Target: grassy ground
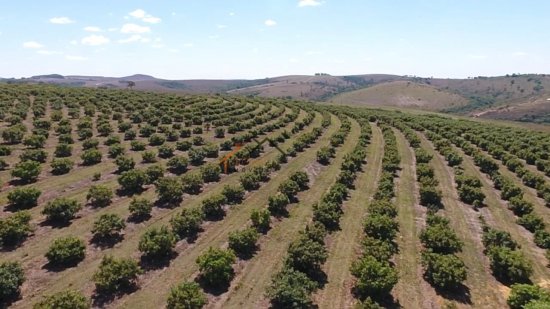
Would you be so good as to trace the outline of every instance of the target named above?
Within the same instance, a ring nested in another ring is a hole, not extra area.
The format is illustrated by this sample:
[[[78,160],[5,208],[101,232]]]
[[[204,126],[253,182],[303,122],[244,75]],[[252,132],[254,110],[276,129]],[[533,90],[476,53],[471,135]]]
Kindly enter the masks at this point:
[[[280,268],[288,246],[298,235],[312,216],[312,204],[319,200],[321,196],[336,180],[344,155],[352,151],[356,144],[360,134],[359,124],[352,120],[352,128],[344,144],[338,149],[337,154],[329,166],[323,167],[309,190],[299,195],[300,203],[291,210],[289,218],[283,220],[269,232],[265,241],[260,244],[261,249],[255,257],[243,268],[241,273],[233,282],[230,290],[226,298],[216,304],[215,308],[237,308],[245,306],[259,308],[267,305],[264,295],[266,289],[270,282],[272,277]],[[315,162],[315,157],[310,157],[311,162]]]
[[[143,223],[137,224],[130,223],[125,230],[124,240],[110,249],[101,250],[88,245],[86,259],[76,267],[60,272],[50,272],[40,267],[47,262],[43,256],[50,243],[45,237],[40,237],[31,245],[26,245],[19,250],[9,253],[9,259],[21,259],[27,269],[33,270],[23,288],[23,294],[28,293],[21,302],[15,304],[23,308],[36,301],[36,297],[44,294],[61,290],[71,286],[77,289],[84,289],[87,294],[91,294],[93,290],[93,285],[90,280],[97,267],[103,255],[110,254],[117,256],[131,256],[138,258],[137,246],[140,237],[145,228],[167,224],[171,217],[178,209],[154,208],[153,218]],[[52,239],[63,236],[72,235],[81,235],[91,239],[90,231],[94,220],[103,213],[114,213],[126,218],[128,213],[129,198],[122,198],[108,207],[96,210],[83,216],[80,220],[74,222],[71,226],[61,229],[53,229],[46,237]],[[225,183],[238,183],[239,173],[223,176],[221,182],[206,185],[201,195],[185,197],[182,204],[186,207],[198,206],[204,198],[220,192]],[[253,162],[248,166],[262,165],[277,156],[278,152],[274,149],[270,149],[266,154]],[[148,190],[141,194],[141,197],[152,199],[156,196],[153,190]],[[322,118],[318,113],[311,126],[320,125]],[[289,140],[285,148],[293,141]],[[332,130],[336,130],[333,125]]]
[[[443,214],[451,220],[451,226],[458,236],[464,243],[463,249],[459,256],[466,265],[468,272],[468,276],[465,282],[465,289],[456,295],[448,295],[447,298],[454,299],[454,302],[458,307],[493,308],[497,307],[502,308],[506,308],[505,297],[502,292],[503,286],[494,279],[488,268],[488,261],[483,252],[483,246],[481,242],[481,228],[478,219],[478,214],[471,207],[459,202],[456,190],[454,186],[454,175],[451,168],[447,166],[446,162],[443,157],[436,152],[431,144],[423,135],[419,135],[422,142],[422,147],[426,149],[435,156],[432,162],[436,178],[440,182],[439,187],[443,193],[442,202],[445,207]]]
[[[419,235],[421,230],[425,224],[425,219],[426,211],[424,207],[419,205],[418,196],[418,189],[416,179],[416,161],[414,153],[402,133],[398,130],[394,130],[396,137],[398,149],[401,157],[401,169],[398,180],[396,191],[396,204],[398,209],[399,235],[397,239],[399,252],[394,259],[399,276],[399,280],[392,293],[395,299],[405,308],[437,308],[442,302],[442,298],[436,295],[435,290],[422,278],[421,259],[421,244],[419,240]]]
[[[351,294],[353,278],[349,270],[352,262],[356,257],[360,249],[360,243],[363,235],[362,223],[367,210],[366,206],[377,188],[377,182],[381,169],[381,163],[384,145],[381,130],[375,125],[371,125],[372,135],[370,144],[367,148],[367,163],[363,170],[358,176],[355,182],[355,190],[350,193],[351,197],[343,203],[344,213],[340,221],[341,230],[329,236],[328,247],[329,256],[323,268],[327,276],[328,283],[314,296],[314,302],[321,308],[347,308],[352,306],[354,299]]]

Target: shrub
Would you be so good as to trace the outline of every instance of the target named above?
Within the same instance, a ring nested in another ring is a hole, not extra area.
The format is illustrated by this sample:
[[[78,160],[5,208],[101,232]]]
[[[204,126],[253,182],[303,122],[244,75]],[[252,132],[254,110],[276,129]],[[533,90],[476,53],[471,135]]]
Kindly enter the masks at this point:
[[[142,142],[137,140],[133,140],[131,143],[131,148],[129,148],[133,151],[144,151],[146,148],[146,144]]]
[[[232,205],[241,203],[244,197],[245,193],[244,188],[241,187],[243,186],[237,185],[225,185],[222,191],[222,195],[225,196],[227,204],[232,204]]]
[[[270,299],[274,307],[279,308],[306,308],[310,307],[312,303],[310,297],[311,294],[319,287],[318,284],[303,273],[294,269],[284,268],[283,270],[274,276],[270,285],[267,290],[267,295]]]
[[[354,262],[351,267],[351,272],[353,276],[357,278],[355,287],[359,295],[364,297],[368,295],[377,298],[382,298],[388,295],[397,282],[398,278],[396,270],[387,262],[383,261],[379,261],[373,257],[367,255]]]
[[[166,203],[171,204],[179,203],[181,200],[184,193],[181,179],[177,177],[163,177],[158,179],[155,185],[155,189],[159,199],[162,203]]]
[[[69,236],[70,237],[58,238],[53,241],[45,255],[51,265],[60,266],[72,266],[83,260],[85,256],[86,247],[83,241],[75,237]]]
[[[234,275],[233,264],[236,260],[234,253],[230,250],[219,249],[210,247],[207,251],[198,257],[196,261],[199,267],[201,279],[210,286],[217,287],[228,285]]]
[[[294,198],[296,194],[300,191],[300,187],[299,186],[295,181],[289,179],[282,182],[279,187],[279,192],[285,195],[290,199]]]
[[[207,299],[205,294],[197,283],[193,282],[184,282],[174,287],[172,287],[167,301],[167,309],[201,309],[207,303]]]
[[[0,302],[10,299],[15,298],[19,293],[20,286],[24,283],[25,279],[25,275],[20,263],[16,262],[4,262],[0,264]]]
[[[128,171],[124,172],[119,176],[117,180],[120,185],[122,190],[128,192],[132,193],[141,191],[143,186],[147,183],[148,179],[147,175],[143,170],[137,169],[133,169]]]
[[[27,237],[32,230],[29,223],[31,219],[31,215],[26,211],[19,211],[14,214],[6,218],[0,219],[0,245],[5,246],[13,246],[19,243]]]
[[[146,256],[150,258],[159,258],[166,257],[170,255],[176,243],[176,237],[165,225],[160,228],[152,228],[146,231],[142,236],[139,243],[138,249]]]
[[[539,247],[545,249],[550,249],[550,233],[544,230],[537,230],[534,234],[534,243]]]
[[[175,174],[182,174],[186,172],[187,171],[188,163],[189,163],[187,157],[181,156],[174,156],[169,160],[167,164],[170,171]]]
[[[464,264],[457,256],[450,254],[441,254],[425,252],[422,255],[422,264],[424,268],[424,276],[431,284],[438,288],[445,289],[454,288],[460,285],[466,278],[466,269]]]
[[[251,214],[250,218],[252,222],[252,226],[255,228],[260,232],[264,233],[268,231],[270,227],[270,213],[269,211],[265,209],[260,209],[262,210],[253,210]]]
[[[540,217],[537,215],[533,213],[528,213],[517,219],[517,224],[521,225],[531,232],[533,233],[539,230],[544,230],[545,226],[544,220]]]
[[[22,188],[16,188],[8,193],[7,197],[9,202],[10,206],[16,209],[26,209],[31,208],[37,205],[38,199],[42,192],[38,189],[33,187],[24,187]]]
[[[33,306],[33,309],[87,309],[91,308],[91,304],[89,300],[81,293],[75,290],[64,290],[66,291],[59,292],[52,295],[47,296],[41,301]]]
[[[195,166],[197,166],[202,165],[205,157],[205,154],[203,150],[202,149],[194,148],[193,148],[188,151],[188,156],[191,164]]]
[[[143,219],[149,216],[152,210],[153,204],[148,200],[144,198],[133,198],[129,206],[130,216],[135,219]]]
[[[153,163],[157,161],[156,156],[157,158],[157,154],[153,151],[144,151],[141,153],[142,157],[142,161],[145,163]]]
[[[182,176],[181,175],[181,179],[184,192],[190,194],[199,194],[202,188],[203,182],[203,180],[201,176],[197,174],[186,174]]]
[[[63,197],[61,198],[57,198],[47,203],[42,212],[46,216],[49,221],[64,223],[69,221],[74,218],[76,214],[83,206],[75,200],[70,199]]]
[[[240,177],[240,182],[243,188],[248,191],[252,191],[258,189],[260,184],[260,180],[258,176],[258,175],[255,174],[249,171],[244,172]]]
[[[521,251],[511,249],[504,247],[495,247],[489,250],[488,255],[489,256],[491,269],[494,275],[500,280],[507,282],[517,283],[518,282],[525,282],[529,280],[529,276],[532,274],[532,265],[526,260]]]
[[[421,242],[426,248],[431,249],[432,252],[446,254],[455,253],[461,251],[462,247],[462,243],[458,238],[455,232],[446,225],[438,224],[429,226],[421,232],[420,237]]]
[[[277,192],[276,194],[269,197],[268,200],[268,209],[272,215],[282,215],[286,213],[286,207],[290,202],[288,196],[280,192]]]
[[[133,158],[132,157],[124,156],[118,156],[115,161],[115,163],[117,166],[117,173],[121,173],[132,169],[135,167],[135,162]]]
[[[231,232],[229,235],[229,248],[233,250],[237,255],[244,257],[249,257],[253,254],[257,247],[256,243],[259,237],[257,230],[253,228],[248,228],[243,230]]]
[[[161,145],[163,146],[158,147],[158,156],[161,158],[169,158],[174,156],[174,148],[170,146],[166,145]]]
[[[149,138],[149,144],[152,146],[158,146],[164,144],[166,140],[164,136],[160,135],[161,134],[153,133]]]
[[[198,208],[185,208],[179,213],[173,216],[170,221],[171,227],[175,234],[181,238],[185,238],[187,237],[192,238],[196,236],[200,230],[204,218],[203,211]]]
[[[104,256],[100,264],[98,271],[95,272],[93,278],[97,291],[101,293],[108,293],[121,292],[136,285],[137,275],[143,273],[137,262],[131,259],[117,259],[111,256]]]
[[[96,149],[91,149],[84,151],[81,156],[84,165],[94,165],[101,162],[102,158],[102,155],[100,151]]]
[[[308,188],[309,180],[307,173],[303,171],[298,171],[291,175],[290,178],[292,181],[296,182],[296,183],[301,191],[305,190]]]
[[[292,242],[288,249],[288,254],[285,263],[288,266],[305,273],[313,277],[317,275],[320,270],[321,265],[326,261],[328,255],[324,245],[316,241],[306,237],[300,237],[300,238]]]
[[[147,177],[147,184],[153,184],[159,179],[163,177],[164,177],[165,170],[163,166],[159,164],[155,164],[157,165],[152,165],[146,168],[145,172]]]
[[[125,147],[120,144],[113,144],[113,145],[109,147],[108,153],[109,157],[113,158],[117,158],[119,156],[123,155],[125,152]]]
[[[112,197],[113,199],[113,194],[112,190],[108,187],[104,185],[92,185],[89,190],[86,197],[87,201],[94,207],[103,207],[108,206],[111,202]]]
[[[438,189],[433,186],[421,186],[419,191],[420,195],[420,203],[423,205],[428,207],[433,206],[439,207],[441,203],[441,193]]]
[[[210,164],[206,164],[200,168],[200,173],[202,178],[205,183],[211,182],[215,182],[219,181],[221,172],[221,169],[219,165],[214,163],[208,163]]]
[[[11,176],[14,177],[20,178],[22,182],[26,183],[30,183],[36,181],[41,171],[41,167],[39,162],[33,161],[24,161],[16,164],[14,168],[11,172]]]
[[[72,169],[74,165],[73,161],[67,158],[63,158],[59,159],[57,158],[52,160],[51,164],[52,170],[52,174],[56,175],[60,175],[69,173],[71,169]]]
[[[516,309],[529,308],[525,306],[532,302],[537,301],[543,301],[550,302],[550,293],[542,288],[536,285],[524,284],[513,284],[511,287],[511,291],[507,300],[507,302],[511,309]]]
[[[389,241],[393,241],[398,231],[398,223],[396,222],[390,217],[386,215],[372,215],[367,217],[364,224],[364,230],[365,234],[371,237],[382,240]]]
[[[104,239],[116,237],[126,226],[124,220],[115,214],[102,214],[94,223],[93,227],[92,232],[96,238],[100,239]]]
[[[202,210],[205,217],[212,219],[217,219],[223,217],[225,214],[223,207],[226,201],[224,195],[220,194],[218,194],[205,198],[202,202]]]

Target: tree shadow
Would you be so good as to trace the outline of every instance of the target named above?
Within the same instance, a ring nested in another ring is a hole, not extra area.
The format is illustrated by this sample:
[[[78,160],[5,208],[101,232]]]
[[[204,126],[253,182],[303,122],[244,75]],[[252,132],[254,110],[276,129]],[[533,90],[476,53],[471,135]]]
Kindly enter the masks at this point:
[[[145,271],[149,271],[161,269],[169,266],[171,262],[171,260],[178,256],[176,252],[172,251],[169,255],[160,257],[156,256],[151,256],[143,255],[140,257],[140,261],[139,263],[141,268]]]
[[[68,263],[60,264],[49,262],[43,265],[42,268],[43,269],[47,270],[48,272],[52,272],[56,273],[61,272],[69,268],[72,268],[78,266],[78,265],[83,259],[79,260],[72,261]]]
[[[214,286],[205,281],[202,277],[203,276],[198,276],[195,280],[195,282],[199,284],[204,291],[209,294],[211,294],[215,296],[218,296],[228,291],[230,286],[230,282],[226,284],[220,285],[214,285]]]
[[[67,227],[71,225],[72,223],[72,221],[71,220],[67,221],[63,221],[47,219],[40,223],[39,222],[39,226],[43,227],[47,227],[47,226],[51,227],[55,229],[59,229]]]
[[[163,200],[159,199],[154,202],[154,206],[163,209],[173,209],[179,207],[180,204],[183,200],[183,198],[177,198],[179,199],[167,201],[169,200]]]
[[[37,206],[37,204],[33,205],[23,206],[18,206],[11,204],[9,204],[3,207],[5,211],[14,213],[23,210],[28,210],[33,208]]]
[[[128,196],[130,197],[134,195],[138,195],[145,191],[145,190],[142,186],[142,188],[135,190],[129,190],[121,188],[119,188],[116,190],[116,194],[119,196]]]
[[[147,221],[152,217],[150,214],[146,214],[148,215],[132,215],[127,218],[127,222],[129,222],[137,224]]]
[[[13,303],[21,299],[22,299],[20,292],[19,290],[18,292],[12,295],[8,296],[3,299],[0,299],[0,309],[5,309],[10,308]]]
[[[120,234],[116,234],[108,237],[100,237],[96,235],[94,235],[90,242],[96,246],[103,250],[104,249],[111,248],[115,245],[120,242],[124,239],[124,236]]]
[[[104,308],[111,303],[117,298],[121,297],[121,296],[126,294],[130,294],[138,290],[138,286],[136,284],[132,284],[125,287],[120,290],[116,291],[96,291],[92,297],[92,303],[93,307]]]
[[[441,296],[446,299],[455,301],[464,304],[472,305],[470,289],[466,286],[463,284],[459,284],[459,285],[455,287],[451,290],[449,289],[445,289],[434,287],[437,294]]]
[[[9,181],[8,182],[10,186],[21,186],[33,183],[37,181],[36,179],[34,180],[29,181],[25,181],[19,178],[15,179],[12,179]]]

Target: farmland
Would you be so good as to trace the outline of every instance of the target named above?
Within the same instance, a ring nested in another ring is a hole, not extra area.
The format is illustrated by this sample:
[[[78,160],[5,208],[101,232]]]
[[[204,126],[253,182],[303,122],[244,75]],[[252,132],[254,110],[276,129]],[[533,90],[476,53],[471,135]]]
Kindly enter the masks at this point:
[[[0,306],[12,308],[57,308],[62,301],[71,308],[354,308],[546,308],[550,303],[550,133],[504,123],[451,118],[439,115],[310,103],[278,98],[245,97],[229,94],[196,95],[107,89],[73,88],[44,85],[0,85],[0,127],[3,139],[0,148]]]

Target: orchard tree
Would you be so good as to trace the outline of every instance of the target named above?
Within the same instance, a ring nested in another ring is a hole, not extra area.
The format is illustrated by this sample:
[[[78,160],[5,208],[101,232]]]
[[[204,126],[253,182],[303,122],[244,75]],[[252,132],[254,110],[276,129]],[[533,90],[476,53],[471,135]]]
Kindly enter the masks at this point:
[[[316,241],[306,237],[301,237],[298,239],[291,243],[288,249],[288,254],[285,263],[288,266],[314,277],[320,272],[321,267],[326,261],[328,255],[324,245]]]
[[[184,175],[180,177],[182,183],[183,189],[184,192],[190,194],[195,195],[200,193],[202,189],[203,181],[202,177],[197,174],[192,173],[188,174],[184,174]]]
[[[152,228],[146,231],[142,236],[139,243],[138,248],[146,257],[151,258],[162,258],[167,257],[174,251],[172,251],[176,243],[176,237],[165,225],[160,228]]]
[[[23,269],[19,262],[4,262],[0,264],[0,303],[15,298],[19,293],[21,285],[25,282],[25,277]]]
[[[174,156],[169,160],[167,164],[170,171],[171,172],[178,175],[185,173],[187,171],[188,163],[189,163],[187,157],[183,156]]]
[[[305,274],[291,268],[285,268],[274,276],[270,285],[267,289],[267,293],[266,293],[274,307],[279,308],[307,308],[311,307],[312,303],[310,295],[319,287],[318,283],[312,280]]]
[[[239,185],[228,185],[230,184],[223,186],[222,195],[224,195],[225,196],[227,203],[233,205],[241,203],[243,199],[245,194],[245,190]]]
[[[170,293],[167,300],[167,309],[202,309],[207,302],[206,294],[202,290],[198,284],[194,282],[184,282],[171,288]]]
[[[257,230],[262,233],[266,233],[269,230],[270,226],[270,212],[266,209],[263,209],[259,210],[253,210],[250,217],[252,224],[253,227]]]
[[[139,192],[143,190],[143,185],[147,184],[148,178],[144,170],[138,169],[133,169],[128,171],[124,172],[119,176],[117,180],[121,187],[122,191],[130,193],[135,193]]]
[[[178,177],[162,177],[156,181],[155,185],[155,189],[158,196],[159,201],[166,204],[175,204],[180,202],[184,193],[184,190],[181,179]]]
[[[355,286],[357,291],[362,297],[371,296],[377,299],[382,299],[388,296],[398,280],[397,271],[388,262],[380,261],[369,255],[366,255],[352,264],[351,269],[352,275],[357,278]]]
[[[120,173],[134,169],[135,165],[135,161],[132,157],[124,156],[119,156],[115,158],[115,163],[117,166],[117,173]]]
[[[43,300],[33,306],[33,309],[91,309],[91,301],[86,298],[81,292],[74,290],[66,290],[51,295],[45,296]]]
[[[99,240],[106,240],[115,238],[120,236],[121,231],[127,226],[122,218],[116,214],[102,214],[94,223],[93,227],[92,232],[95,238]]]
[[[74,165],[73,161],[67,158],[56,158],[51,161],[52,174],[56,175],[60,175],[69,173],[71,169],[72,169]]]
[[[248,228],[243,230],[238,231],[230,232],[229,237],[229,248],[233,250],[236,254],[242,257],[251,257],[254,253],[257,248],[256,243],[259,237],[259,234],[256,229],[252,228]]]
[[[5,218],[0,219],[0,245],[4,247],[8,247],[17,245],[21,242],[28,236],[32,229],[29,223],[31,219],[31,214],[27,211],[19,211],[14,214]]]
[[[84,259],[85,255],[85,251],[86,247],[83,241],[75,237],[70,236],[68,237],[58,238],[53,241],[45,255],[51,265],[55,266],[59,266],[66,267],[73,266],[77,264]]]
[[[93,207],[105,207],[110,204],[113,197],[113,193],[111,189],[107,186],[103,185],[92,185],[89,190],[87,194],[86,199]]]
[[[83,160],[83,165],[88,165],[86,166],[94,165],[100,163],[102,159],[102,155],[100,151],[96,149],[91,149],[84,151],[81,156],[82,162]]]
[[[225,196],[221,194],[217,194],[206,198],[202,201],[202,210],[205,217],[209,219],[215,220],[221,218],[225,215],[225,210],[224,212],[223,206],[226,202]]]
[[[153,203],[147,199],[143,198],[133,198],[131,201],[129,206],[130,216],[132,219],[141,220],[145,219],[145,218],[149,217],[153,207]]]
[[[14,168],[11,172],[11,176],[14,177],[20,178],[23,183],[28,183],[35,182],[39,175],[41,171],[41,167],[39,162],[33,161],[24,161],[16,164]]]
[[[41,213],[47,216],[47,220],[57,223],[66,223],[73,219],[78,211],[82,208],[82,205],[75,200],[63,197],[61,197],[48,202]]]
[[[458,257],[452,254],[443,254],[424,252],[422,255],[422,263],[424,270],[424,275],[428,282],[438,288],[447,289],[455,288],[461,285],[466,278],[467,274],[465,265]]]
[[[42,192],[38,189],[33,187],[23,187],[21,188],[16,188],[8,193],[7,197],[11,207],[18,210],[31,208],[36,206],[38,199]]]
[[[200,278],[208,285],[213,287],[228,286],[234,275],[233,264],[237,260],[232,250],[227,250],[210,247],[207,251],[198,257],[196,261],[199,267],[200,273]]]
[[[96,289],[99,293],[110,293],[123,292],[135,286],[137,282],[137,276],[143,272],[136,261],[129,259],[118,259],[111,256],[104,256],[101,262],[98,270],[94,274],[93,279]]]
[[[202,209],[196,208],[184,208],[181,212],[173,216],[170,221],[171,226],[173,231],[178,237],[183,238],[193,238],[199,233],[201,229],[201,225],[204,219],[204,215]]]
[[[511,287],[511,291],[508,297],[507,302],[511,309],[526,309],[531,307],[527,306],[532,302],[541,302],[539,301],[550,303],[550,292],[536,285],[526,284],[513,284]],[[542,306],[541,309],[546,307]],[[535,309],[536,307],[532,308]]]
[[[210,163],[209,163],[202,166],[201,165],[200,171],[203,182],[207,183],[210,182],[215,182],[219,181],[221,172],[221,168],[218,164]]]

